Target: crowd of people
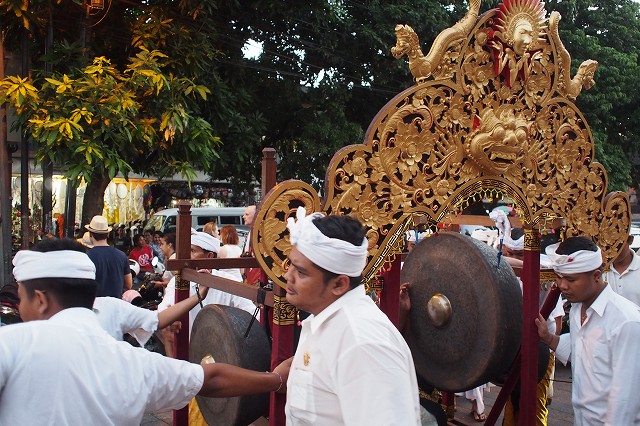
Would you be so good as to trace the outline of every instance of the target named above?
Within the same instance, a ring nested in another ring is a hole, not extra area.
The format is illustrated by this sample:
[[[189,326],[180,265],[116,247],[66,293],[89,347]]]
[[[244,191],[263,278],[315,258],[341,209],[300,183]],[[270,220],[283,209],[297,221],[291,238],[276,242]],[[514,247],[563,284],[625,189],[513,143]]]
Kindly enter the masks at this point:
[[[142,350],[121,342],[124,333],[132,333],[141,344],[156,330],[183,328],[176,320],[189,311],[188,331],[199,309],[208,303],[235,306],[255,315],[254,302],[191,282],[189,299],[175,304],[175,277],[164,275],[155,284],[165,287],[165,297],[157,311],[143,310],[121,300],[122,292],[131,287],[129,259],[132,255],[142,270],[158,253],[168,260],[175,255],[175,235],[139,235],[132,240],[128,255],[116,243],[127,235],[113,230],[104,217],[96,215],[88,226],[90,249],[74,240],[47,239],[17,254],[13,261],[23,323],[0,328],[0,424],[79,424],[138,425],[145,411],[184,407],[197,394],[214,398],[268,392],[287,392],[285,412],[288,425],[334,424],[357,425],[412,425],[429,424],[418,394],[418,382],[411,353],[401,333],[365,292],[361,277],[368,257],[368,242],[363,224],[351,217],[310,213],[301,208],[287,223],[292,248],[285,277],[287,302],[310,315],[303,322],[295,355],[269,372],[257,372],[219,363],[198,365]],[[638,293],[638,257],[627,245],[609,272],[603,273],[601,250],[587,237],[570,237],[545,249],[549,265],[558,275],[558,285],[572,306],[570,332],[559,336],[556,329],[551,330],[546,318],[534,319],[540,338],[562,362],[571,361],[573,372],[573,402],[576,425],[640,425],[640,397],[633,391],[640,378],[640,368],[635,361],[640,354],[640,306],[626,298]],[[205,232],[191,231],[191,258],[238,257],[252,247],[239,247],[236,229],[212,227]],[[241,282],[241,270],[199,270]],[[401,286],[401,305],[407,311],[411,282]],[[245,223],[251,224],[255,215],[255,205],[247,208]],[[475,415],[483,414],[479,405],[474,405]],[[416,232],[414,244],[425,236]],[[130,389],[136,389],[133,402]],[[32,402],[26,410],[24,400]]]

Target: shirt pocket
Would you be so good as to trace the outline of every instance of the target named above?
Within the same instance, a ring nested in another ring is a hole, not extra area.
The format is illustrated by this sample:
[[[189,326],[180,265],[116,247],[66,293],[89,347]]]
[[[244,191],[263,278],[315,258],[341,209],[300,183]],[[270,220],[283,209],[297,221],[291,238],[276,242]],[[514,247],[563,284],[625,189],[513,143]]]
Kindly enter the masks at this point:
[[[316,419],[313,383],[313,372],[298,369],[292,372],[288,381],[287,399],[291,409],[291,415],[295,420],[313,423]]]

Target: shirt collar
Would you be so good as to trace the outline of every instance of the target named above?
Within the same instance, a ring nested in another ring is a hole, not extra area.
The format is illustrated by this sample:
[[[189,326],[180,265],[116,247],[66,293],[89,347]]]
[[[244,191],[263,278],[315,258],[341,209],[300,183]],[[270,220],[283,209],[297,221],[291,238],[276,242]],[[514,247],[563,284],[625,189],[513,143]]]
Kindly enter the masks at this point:
[[[90,324],[94,323],[99,325],[97,321],[97,318],[95,313],[92,309],[88,309],[79,307],[70,308],[64,309],[49,318],[49,320],[57,323],[68,324]]]
[[[607,307],[608,302],[612,300],[615,293],[609,285],[605,285],[603,290],[594,301],[589,308],[596,312],[601,318],[605,311],[606,305]]]
[[[634,251],[630,249],[633,253],[632,256],[632,260],[628,267],[624,270],[622,271],[618,271],[613,264],[611,265],[610,270],[614,273],[619,276],[623,276],[624,275],[628,272],[630,271],[634,271],[640,268],[640,256]]]
[[[635,252],[633,252],[633,255],[632,260],[627,270],[636,270],[640,268],[640,256]]]
[[[303,322],[303,324],[307,323],[312,333],[314,333],[325,322],[344,306],[350,304],[357,299],[365,295],[364,287],[363,283],[355,288],[349,291],[328,306],[317,315],[312,315]]]

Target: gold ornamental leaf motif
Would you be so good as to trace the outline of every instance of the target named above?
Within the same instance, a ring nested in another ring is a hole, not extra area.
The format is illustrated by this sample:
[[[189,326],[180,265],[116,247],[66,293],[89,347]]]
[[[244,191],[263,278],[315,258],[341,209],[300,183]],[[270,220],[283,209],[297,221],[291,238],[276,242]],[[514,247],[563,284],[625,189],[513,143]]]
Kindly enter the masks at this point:
[[[253,249],[255,257],[270,279],[282,287],[286,287],[286,280],[284,280],[288,255],[291,249],[287,224],[287,219],[296,215],[297,208],[302,206],[309,212],[320,211],[320,199],[315,189],[302,181],[290,180],[276,185],[266,196],[264,200],[260,205],[255,217],[251,235]]]
[[[422,54],[418,35],[407,25],[396,25],[397,42],[391,53],[397,58],[408,56],[410,72],[417,83],[397,95],[382,108],[370,125],[363,143],[342,148],[334,156],[327,169],[322,204],[317,203],[317,193],[301,182],[289,184],[276,194],[272,192],[263,201],[258,220],[281,221],[292,212],[293,200],[305,193],[305,205],[328,214],[352,215],[365,223],[369,245],[369,257],[364,280],[371,280],[402,248],[404,233],[416,216],[423,216],[432,227],[461,211],[470,201],[490,197],[509,197],[526,227],[541,228],[554,219],[565,218],[565,235],[588,235],[602,248],[606,267],[620,250],[630,228],[629,197],[623,193],[607,194],[607,176],[603,166],[595,161],[594,139],[584,117],[573,102],[582,89],[593,87],[597,61],[582,62],[575,76],[571,76],[571,59],[558,34],[560,15],[553,11],[548,21],[542,3],[537,0],[507,0],[478,18],[480,0],[470,0],[470,9],[463,19],[437,37],[427,56]],[[289,241],[283,225],[270,224],[257,236],[269,277],[281,285]],[[274,215],[265,213],[272,209],[280,213]]]

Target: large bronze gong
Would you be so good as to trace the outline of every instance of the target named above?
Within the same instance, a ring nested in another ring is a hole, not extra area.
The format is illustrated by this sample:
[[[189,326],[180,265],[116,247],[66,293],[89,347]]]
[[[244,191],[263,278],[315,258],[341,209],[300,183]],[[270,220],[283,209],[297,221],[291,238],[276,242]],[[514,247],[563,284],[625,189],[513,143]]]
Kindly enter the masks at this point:
[[[247,337],[244,337],[252,317],[248,312],[234,307],[219,305],[208,305],[201,310],[194,321],[191,334],[189,361],[199,363],[206,357],[209,362],[217,362],[230,364],[257,371],[269,371],[271,351],[269,340],[264,330],[258,321],[253,324]],[[265,393],[251,396],[228,398],[209,398],[197,396],[196,400],[205,420],[210,425],[225,425],[246,426],[268,412],[269,394]]]
[[[411,308],[409,329],[406,336],[413,355],[418,375],[442,391],[456,392],[471,389],[504,375],[514,359],[520,345],[522,316],[522,296],[518,281],[511,267],[502,258],[498,265],[497,251],[483,243],[462,234],[447,232],[425,239],[413,248],[405,262],[402,271],[402,282],[410,282]]]

